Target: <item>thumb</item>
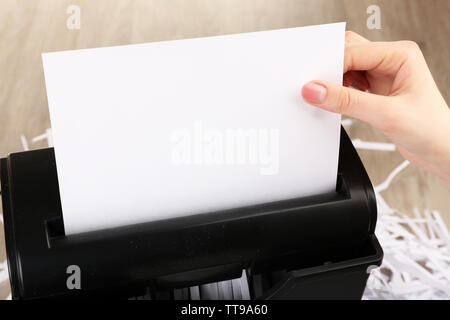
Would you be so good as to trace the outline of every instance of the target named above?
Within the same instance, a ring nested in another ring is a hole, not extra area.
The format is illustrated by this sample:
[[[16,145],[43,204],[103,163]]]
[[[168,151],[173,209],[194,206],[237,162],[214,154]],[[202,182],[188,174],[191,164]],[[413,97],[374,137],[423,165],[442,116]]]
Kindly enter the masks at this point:
[[[302,87],[302,96],[306,102],[325,110],[350,116],[369,123],[377,127],[382,127],[385,120],[385,109],[390,103],[389,97],[387,97],[364,92],[351,88],[344,87],[330,82],[325,82],[313,81]]]

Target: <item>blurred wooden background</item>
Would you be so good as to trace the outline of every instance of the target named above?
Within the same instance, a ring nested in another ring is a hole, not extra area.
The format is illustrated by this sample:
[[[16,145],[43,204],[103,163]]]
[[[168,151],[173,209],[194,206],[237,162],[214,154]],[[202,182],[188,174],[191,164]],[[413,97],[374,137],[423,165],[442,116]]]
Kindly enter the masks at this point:
[[[450,1],[445,0],[125,0],[1,0],[0,8],[0,157],[22,149],[20,136],[24,135],[28,141],[50,127],[41,58],[42,52],[128,44],[155,41],[256,31],[343,21],[348,21],[348,30],[353,30],[372,40],[397,40],[408,39],[417,41],[423,50],[435,78],[446,100],[450,102],[450,66],[448,62],[450,55]],[[389,191],[382,193],[389,205],[411,215],[412,208],[437,210],[442,214],[447,224],[450,225],[450,188],[417,167],[410,166],[395,179]],[[393,169],[403,161],[397,152],[359,151],[374,185],[381,183]],[[386,142],[386,138],[376,130],[360,122],[356,123],[347,130],[352,137],[367,141]],[[370,30],[366,27],[367,7],[374,4],[381,8],[382,30]],[[66,27],[67,7],[73,4],[81,7],[81,29],[70,30]],[[0,262],[5,259],[3,227],[0,225]],[[0,284],[0,300],[9,294],[8,284],[4,282]],[[29,144],[31,149],[45,147],[45,142]]]

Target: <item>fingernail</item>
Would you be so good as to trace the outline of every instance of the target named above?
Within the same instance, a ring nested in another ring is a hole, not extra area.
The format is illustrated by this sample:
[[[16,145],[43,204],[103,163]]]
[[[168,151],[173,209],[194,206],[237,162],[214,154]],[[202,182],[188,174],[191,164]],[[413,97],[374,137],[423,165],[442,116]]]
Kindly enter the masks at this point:
[[[326,87],[323,86],[316,83],[311,82],[303,86],[302,91],[302,95],[305,100],[314,104],[320,104],[325,102],[327,95],[327,91]]]

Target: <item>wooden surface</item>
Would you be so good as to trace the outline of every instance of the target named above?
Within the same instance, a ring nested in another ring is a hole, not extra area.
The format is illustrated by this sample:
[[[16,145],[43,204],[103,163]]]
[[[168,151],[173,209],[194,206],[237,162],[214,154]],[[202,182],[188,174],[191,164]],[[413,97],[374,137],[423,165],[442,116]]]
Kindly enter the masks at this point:
[[[408,39],[417,41],[422,48],[437,82],[447,101],[450,101],[450,66],[448,62],[450,55],[450,1],[446,0],[233,0],[104,0],[88,1],[74,0],[68,1],[46,0],[1,0],[0,8],[0,157],[8,153],[22,150],[20,135],[24,135],[28,140],[42,133],[50,126],[41,59],[42,52],[116,45],[254,31],[344,21],[348,21],[348,30],[353,30],[372,40],[395,40]],[[410,166],[395,179],[390,190],[382,193],[389,205],[410,214],[413,208],[438,210],[450,226],[450,188],[419,168]],[[393,169],[403,161],[397,152],[359,151],[374,185],[381,183]],[[358,121],[348,131],[352,138],[359,138],[366,141],[388,141],[385,137],[376,130]],[[382,30],[369,30],[366,26],[366,8],[372,4],[377,4],[381,7]],[[69,30],[66,26],[67,15],[66,10],[71,3],[81,7],[81,29]],[[3,228],[0,226],[0,262],[5,259]],[[7,284],[3,282],[0,286],[0,299],[8,295],[9,289]],[[45,147],[45,142],[30,144],[30,148]]]

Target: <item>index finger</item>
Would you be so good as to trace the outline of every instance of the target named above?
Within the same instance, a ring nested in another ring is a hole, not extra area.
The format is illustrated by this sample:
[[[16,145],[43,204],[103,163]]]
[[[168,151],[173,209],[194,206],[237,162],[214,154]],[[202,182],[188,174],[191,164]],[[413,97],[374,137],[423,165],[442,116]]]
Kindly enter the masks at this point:
[[[365,43],[371,42],[370,41],[357,33],[352,31],[346,31],[345,36],[345,38],[346,46]]]
[[[407,52],[402,47],[390,42],[363,42],[356,44],[352,44],[346,47],[344,59],[344,73],[351,70],[360,71],[369,71],[371,70],[379,72],[383,74],[396,74],[407,58]]]

